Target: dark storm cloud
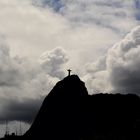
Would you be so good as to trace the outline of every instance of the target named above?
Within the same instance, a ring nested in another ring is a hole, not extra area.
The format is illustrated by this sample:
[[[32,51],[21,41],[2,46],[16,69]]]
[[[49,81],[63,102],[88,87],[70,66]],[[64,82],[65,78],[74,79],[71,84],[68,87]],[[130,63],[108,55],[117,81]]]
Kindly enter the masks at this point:
[[[114,46],[114,47],[109,50],[108,55],[107,62],[108,66],[108,70],[110,77],[111,83],[115,89],[116,90],[120,90],[123,92],[135,92],[139,94],[140,92],[140,27],[137,27],[131,31],[121,42],[115,45]]]
[[[31,63],[28,59],[24,58],[20,58],[19,56],[13,57],[10,55],[10,51],[9,46],[5,43],[3,38],[0,37],[0,123],[2,123],[6,121],[4,120],[13,121],[21,121],[31,123],[33,120],[35,116],[38,111],[43,99],[49,92],[57,81],[58,81],[60,77],[64,77],[63,66],[68,60],[67,56],[65,52],[62,48],[56,48],[51,51],[48,51],[42,54],[40,58],[40,63]]]
[[[59,47],[52,50],[53,51],[48,51],[42,54],[39,60],[41,64],[42,71],[37,72],[39,73],[33,73],[35,72],[33,70],[32,73],[26,69],[28,72],[23,75],[28,78],[27,79],[25,78],[23,84],[19,85],[18,84],[14,87],[12,87],[7,84],[6,85],[8,86],[5,86],[1,85],[2,91],[0,92],[4,92],[4,95],[1,95],[0,102],[1,107],[0,108],[0,123],[5,122],[5,120],[12,121],[21,121],[29,123],[31,123],[39,110],[40,106],[41,105],[43,100],[48,93],[50,88],[52,88],[54,84],[50,82],[54,81],[58,81],[60,77],[64,77],[64,72],[62,71],[62,67],[68,60],[68,59],[65,52],[62,48]],[[30,80],[30,84],[28,86],[28,80]],[[8,74],[12,76],[12,72]],[[45,94],[41,94],[42,91]],[[23,91],[20,89],[21,88],[23,88]],[[16,79],[17,77],[16,76],[14,75]],[[35,75],[37,74],[37,78]],[[19,89],[17,92],[18,87]],[[34,74],[33,75],[33,76],[30,75]],[[15,92],[15,93],[12,92],[16,91]],[[0,75],[1,77],[1,72]],[[8,83],[7,79],[6,80]]]
[[[96,63],[90,64],[87,68],[87,73],[88,73],[85,77],[85,78],[90,86],[90,88],[92,88],[98,91],[103,92],[105,91],[127,93],[135,93],[139,95],[140,93],[140,26],[138,26],[129,33],[126,36],[123,40],[116,44],[108,50],[106,57],[102,57],[101,61],[97,61]],[[91,78],[93,79],[91,81],[90,77]]]
[[[21,101],[17,99],[4,99],[4,101],[3,105],[1,109],[0,120],[0,122],[11,121],[21,121],[29,123],[33,123],[32,122],[34,119],[39,109],[43,99],[43,97],[40,99],[30,99],[26,98],[21,100]],[[1,102],[3,102],[2,100]]]

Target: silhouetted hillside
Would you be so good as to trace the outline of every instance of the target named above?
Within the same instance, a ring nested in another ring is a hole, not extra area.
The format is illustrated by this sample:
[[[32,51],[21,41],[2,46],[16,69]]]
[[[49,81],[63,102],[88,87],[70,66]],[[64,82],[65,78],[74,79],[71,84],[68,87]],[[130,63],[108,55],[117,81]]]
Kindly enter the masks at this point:
[[[40,137],[48,139],[76,139],[83,133],[83,126],[85,126],[84,121],[87,118],[84,118],[85,113],[83,111],[86,103],[85,100],[88,96],[88,93],[83,82],[81,81],[80,80],[78,76],[73,75],[67,77],[63,80],[57,83],[56,85],[53,89],[45,99],[41,108],[33,124],[29,130],[25,135],[27,136]]]
[[[52,90],[45,99],[30,129],[27,131],[22,139],[26,139],[51,140],[136,140],[140,139],[140,99],[138,96],[129,94],[128,95],[114,94],[116,95],[110,94],[106,94],[88,95],[88,93],[84,83],[80,80],[78,76],[72,75],[63,79],[62,81],[58,82]]]

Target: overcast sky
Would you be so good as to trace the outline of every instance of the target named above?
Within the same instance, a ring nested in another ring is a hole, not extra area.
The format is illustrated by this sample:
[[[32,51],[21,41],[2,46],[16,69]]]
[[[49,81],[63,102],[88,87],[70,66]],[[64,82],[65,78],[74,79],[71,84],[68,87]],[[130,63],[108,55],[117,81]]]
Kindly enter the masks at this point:
[[[1,129],[0,136],[2,136],[4,132],[3,128],[5,120],[14,121],[22,121],[29,124],[31,123],[44,98],[54,86],[56,82],[64,78],[67,74],[66,69],[71,68],[73,74],[78,74],[82,80],[84,80],[90,94],[93,94],[99,92],[110,92],[114,93],[118,92],[125,93],[135,93],[140,94],[140,25],[140,1],[138,0],[23,0],[0,0],[0,115]],[[16,123],[11,123],[12,131],[14,131],[13,126]]]

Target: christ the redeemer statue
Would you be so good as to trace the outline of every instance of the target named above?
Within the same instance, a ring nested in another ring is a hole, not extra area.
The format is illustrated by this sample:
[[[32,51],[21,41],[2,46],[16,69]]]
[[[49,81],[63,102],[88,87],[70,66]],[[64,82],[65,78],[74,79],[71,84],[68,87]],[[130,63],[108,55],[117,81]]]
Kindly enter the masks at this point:
[[[70,76],[72,70],[70,69],[66,70],[68,71],[68,76]]]

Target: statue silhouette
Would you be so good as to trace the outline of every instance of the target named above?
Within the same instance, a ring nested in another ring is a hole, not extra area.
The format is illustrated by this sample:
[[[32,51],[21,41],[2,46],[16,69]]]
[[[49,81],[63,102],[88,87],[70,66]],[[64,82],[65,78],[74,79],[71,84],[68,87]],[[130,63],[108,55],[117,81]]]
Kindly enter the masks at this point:
[[[66,70],[68,71],[68,76],[70,76],[72,70],[70,69]]]

